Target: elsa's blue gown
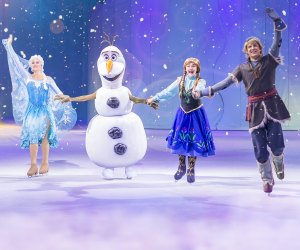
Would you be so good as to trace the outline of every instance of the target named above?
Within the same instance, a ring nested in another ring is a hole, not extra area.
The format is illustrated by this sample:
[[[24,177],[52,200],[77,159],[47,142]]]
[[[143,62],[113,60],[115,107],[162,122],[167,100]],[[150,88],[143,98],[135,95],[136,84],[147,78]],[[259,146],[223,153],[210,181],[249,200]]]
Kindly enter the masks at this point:
[[[10,74],[13,88],[12,93],[13,115],[17,124],[22,124],[21,141],[21,148],[28,148],[30,144],[41,144],[46,135],[47,129],[49,126],[48,139],[50,147],[58,147],[58,138],[57,134],[58,130],[69,130],[75,125],[77,117],[76,112],[70,103],[64,104],[53,100],[54,95],[57,94],[62,93],[57,86],[52,78],[46,75],[43,80],[39,80],[33,79],[31,75],[28,71],[28,61],[19,57],[15,52],[10,44],[7,43],[7,39],[1,41],[7,51]]]

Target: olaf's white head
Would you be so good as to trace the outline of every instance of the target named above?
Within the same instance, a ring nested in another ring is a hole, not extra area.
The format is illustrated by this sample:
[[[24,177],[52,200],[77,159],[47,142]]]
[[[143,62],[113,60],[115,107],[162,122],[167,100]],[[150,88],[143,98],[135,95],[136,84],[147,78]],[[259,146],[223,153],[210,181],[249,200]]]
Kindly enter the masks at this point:
[[[125,64],[126,66],[125,60],[122,53],[121,52],[117,47],[111,45],[105,48],[101,51],[100,56],[98,59],[97,64],[98,71],[102,82],[102,87],[107,88],[113,89],[122,86],[122,82],[125,70]]]

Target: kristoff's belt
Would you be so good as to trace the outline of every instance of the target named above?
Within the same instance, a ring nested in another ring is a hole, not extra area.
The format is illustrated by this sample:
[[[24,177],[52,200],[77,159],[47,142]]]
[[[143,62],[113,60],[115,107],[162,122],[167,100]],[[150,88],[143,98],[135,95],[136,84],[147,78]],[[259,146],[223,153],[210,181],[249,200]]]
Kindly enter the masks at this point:
[[[273,88],[270,90],[256,95],[248,96],[248,103],[246,113],[246,121],[250,121],[251,120],[252,112],[252,107],[253,103],[258,103],[256,102],[262,101],[275,96],[276,94],[277,96],[277,92],[276,88]]]

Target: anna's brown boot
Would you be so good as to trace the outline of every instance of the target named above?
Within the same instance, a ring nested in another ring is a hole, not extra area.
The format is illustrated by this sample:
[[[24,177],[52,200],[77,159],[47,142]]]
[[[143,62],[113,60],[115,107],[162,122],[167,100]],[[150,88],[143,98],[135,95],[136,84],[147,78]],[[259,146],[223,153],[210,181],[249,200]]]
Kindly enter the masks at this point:
[[[189,166],[187,172],[187,182],[191,183],[195,182],[195,167],[196,159],[198,158],[189,156],[188,158],[188,162]]]
[[[178,169],[175,174],[174,177],[175,180],[177,181],[181,179],[186,173],[186,156],[182,155],[178,155],[179,157],[179,164]]]

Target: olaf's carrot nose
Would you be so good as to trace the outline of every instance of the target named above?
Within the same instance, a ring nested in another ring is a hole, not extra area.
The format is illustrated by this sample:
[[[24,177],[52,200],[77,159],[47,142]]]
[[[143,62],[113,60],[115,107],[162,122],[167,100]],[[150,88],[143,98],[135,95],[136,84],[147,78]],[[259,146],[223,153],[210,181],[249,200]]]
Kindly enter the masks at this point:
[[[112,69],[113,64],[112,60],[108,60],[106,63],[107,72],[110,73]]]

